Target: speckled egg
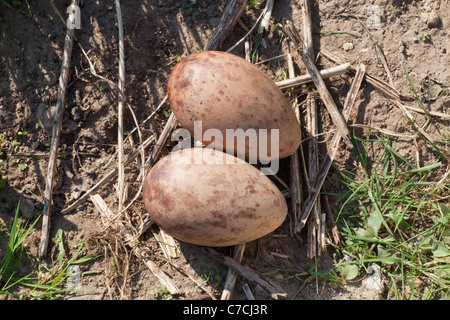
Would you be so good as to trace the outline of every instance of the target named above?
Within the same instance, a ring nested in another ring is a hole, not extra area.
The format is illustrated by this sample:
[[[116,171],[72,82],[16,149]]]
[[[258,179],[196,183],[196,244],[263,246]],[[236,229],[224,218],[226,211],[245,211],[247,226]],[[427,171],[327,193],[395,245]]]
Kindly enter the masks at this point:
[[[287,205],[283,196],[275,184],[257,169],[244,161],[226,153],[206,148],[194,148],[176,151],[161,159],[149,172],[144,182],[143,193],[144,202],[147,210],[158,226],[173,237],[182,241],[203,246],[228,246],[248,242],[269,234],[281,225],[287,214]]]
[[[277,87],[272,79],[260,69],[242,58],[232,54],[218,51],[205,51],[192,54],[186,57],[175,66],[170,75],[168,82],[168,94],[171,107],[180,124],[190,132],[197,140],[243,158],[257,153],[257,160],[262,159],[267,160],[287,157],[297,150],[301,141],[301,133],[300,126],[291,105],[281,90]],[[245,132],[249,130],[255,130],[258,135],[258,144],[247,143],[242,153],[233,140],[227,147],[227,130],[241,130]],[[222,138],[215,138],[205,137],[204,133],[209,129],[218,129],[222,134]],[[194,125],[195,121],[201,121],[201,131],[194,132]],[[278,129],[278,138],[273,133],[272,129]],[[268,152],[260,152],[260,147],[265,148]],[[273,146],[277,147],[274,153],[270,151]],[[267,136],[262,134],[260,130],[266,130]]]

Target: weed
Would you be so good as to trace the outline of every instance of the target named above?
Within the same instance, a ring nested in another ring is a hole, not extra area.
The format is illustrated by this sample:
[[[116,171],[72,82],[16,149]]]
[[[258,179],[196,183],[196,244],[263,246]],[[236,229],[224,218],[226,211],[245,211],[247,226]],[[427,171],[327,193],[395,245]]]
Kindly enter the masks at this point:
[[[193,13],[194,9],[192,8],[196,5],[196,1],[190,1],[192,2],[184,7],[187,9],[189,9],[190,13]]]
[[[2,4],[11,9],[12,9],[11,5],[10,5],[4,0],[0,0],[0,4]]]
[[[419,105],[424,112],[427,116],[428,120],[430,118],[429,113],[427,109],[424,105],[417,92],[414,86],[407,70],[405,66],[403,64],[403,68],[409,84],[414,94]]]
[[[24,131],[19,131],[18,130],[17,135],[21,136],[25,136],[29,134],[30,131],[28,130],[22,130]]]
[[[23,253],[24,247],[24,241],[26,237],[29,233],[37,221],[37,219],[33,224],[27,228],[27,223],[19,223],[18,218],[20,205],[20,201],[16,209],[14,220],[11,227],[10,234],[6,250],[5,255],[0,265],[0,284],[7,284],[11,278],[14,274],[17,266],[21,259]]]
[[[25,240],[36,223],[40,218],[36,219],[29,227],[27,222],[23,223],[19,223],[18,216],[20,204],[17,207],[14,220],[12,224],[8,242],[4,257],[0,265],[0,297],[10,296],[16,299],[59,299],[62,293],[68,292],[74,290],[65,288],[66,280],[74,274],[68,271],[69,266],[81,264],[96,259],[100,255],[95,255],[81,256],[84,251],[84,242],[79,243],[75,254],[71,258],[67,258],[63,243],[62,230],[60,229],[58,235],[58,245],[59,251],[58,258],[58,263],[52,262],[51,267],[47,267],[38,259],[29,255],[27,256],[33,260],[38,260],[35,273],[33,272],[23,277],[16,278],[17,268],[25,250]],[[10,292],[16,287],[27,289],[18,293]],[[92,273],[97,271],[84,272],[84,274]]]
[[[165,299],[166,300],[171,300],[173,297],[167,290],[166,286],[162,284],[160,288],[159,289],[155,289],[151,291],[151,294],[157,299],[161,297]]]
[[[25,162],[22,162],[24,161],[18,158],[12,159],[13,163],[17,164],[18,168],[22,171],[26,170],[28,166]]]
[[[6,176],[3,175],[2,172],[3,169],[7,162],[8,162],[9,156],[0,164],[0,189],[2,189],[6,187]]]
[[[418,37],[423,41],[431,40],[430,35],[431,34],[429,34],[425,32],[426,33],[422,33],[418,34]]]
[[[250,6],[252,7],[256,7],[260,5],[261,5],[261,1],[255,0],[250,0]]]
[[[441,166],[440,162],[419,168],[393,150],[391,138],[379,137],[374,140],[356,138],[352,132],[355,149],[364,172],[362,176],[346,172],[339,172],[341,180],[350,191],[341,196],[342,206],[337,218],[344,238],[341,248],[337,248],[347,259],[339,265],[338,270],[345,281],[356,279],[368,264],[378,264],[389,281],[386,298],[404,299],[435,298],[438,292],[450,292],[450,268],[448,263],[450,259],[450,209],[444,204],[439,204],[435,196],[438,188],[430,177]],[[384,151],[371,170],[368,170],[368,156],[364,149],[359,146],[358,142],[368,147],[372,144],[379,144],[384,147]],[[345,208],[350,202],[358,205],[353,212],[344,212]],[[431,284],[425,290],[416,284],[422,282]]]

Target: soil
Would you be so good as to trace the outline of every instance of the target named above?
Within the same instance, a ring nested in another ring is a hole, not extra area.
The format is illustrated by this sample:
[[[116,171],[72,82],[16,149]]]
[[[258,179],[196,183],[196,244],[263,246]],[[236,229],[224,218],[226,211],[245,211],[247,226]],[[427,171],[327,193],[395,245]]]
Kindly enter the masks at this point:
[[[60,211],[75,201],[114,167],[117,144],[117,95],[109,86],[91,74],[88,63],[78,46],[74,44],[62,134],[59,147],[50,234],[50,239],[57,238],[59,229],[64,233],[68,256],[75,253],[74,245],[86,239],[86,254],[105,253],[102,257],[81,267],[83,271],[101,271],[82,276],[79,289],[84,291],[67,294],[64,299],[162,299],[162,295],[155,297],[154,291],[162,288],[158,280],[144,263],[134,255],[129,247],[118,245],[113,227],[102,233],[103,223],[99,213],[89,200],[65,215]],[[0,172],[7,184],[0,191],[0,225],[7,225],[12,221],[18,202],[32,204],[31,208],[22,212],[23,218],[38,217],[42,210],[49,151],[49,136],[39,116],[56,104],[64,41],[64,26],[48,1],[29,1],[30,11],[25,2],[11,9],[0,4],[0,115],[1,162],[7,162]],[[404,96],[414,97],[405,73],[405,68],[429,110],[450,114],[450,97],[435,91],[449,83],[450,49],[449,25],[450,5],[447,1],[332,0],[311,2],[315,53],[323,49],[354,65],[365,63],[368,73],[389,82],[386,71],[373,49],[374,40],[382,49],[391,73],[393,86]],[[183,1],[137,0],[121,2],[124,27],[126,78],[125,93],[139,123],[148,117],[162,101],[166,94],[168,76],[178,60],[204,47],[218,23],[226,2],[211,0]],[[304,299],[378,299],[384,288],[375,288],[362,280],[342,286],[335,282],[303,276],[317,262],[307,257],[305,235],[291,236],[292,215],[281,227],[269,235],[247,244],[242,263],[269,277],[287,292],[287,298]],[[181,291],[172,299],[191,299],[209,294],[219,297],[229,269],[192,246],[177,241],[178,255],[171,265],[154,239],[161,234],[155,225],[141,237],[141,242],[152,261],[174,281]],[[118,29],[114,2],[87,0],[81,6],[81,29],[76,31],[76,38],[86,50],[98,73],[116,83],[118,79]],[[414,130],[401,110],[370,85],[364,83],[349,122],[414,135]],[[302,29],[302,11],[298,1],[276,0],[269,29],[264,35],[266,46],[259,46],[257,58],[261,61],[289,51],[289,42],[280,28],[286,19],[292,21],[298,30]],[[420,166],[434,163],[438,157],[419,140],[415,143],[409,138],[394,139],[393,148],[403,156],[417,160]],[[170,114],[170,106],[166,103],[141,129],[142,137],[159,136]],[[333,98],[341,110],[352,79],[351,75],[347,74],[326,81]],[[334,164],[335,169],[358,173],[361,169],[355,165],[356,154],[342,145]],[[325,155],[327,142],[331,141],[332,121],[324,106],[320,104],[320,153]],[[341,258],[330,244],[317,265],[317,271],[328,273]],[[279,80],[287,65],[285,57],[258,65],[275,80]],[[368,18],[367,8],[374,3],[382,11],[379,29],[370,30],[373,40],[363,26]],[[135,163],[126,169],[129,201],[139,188],[139,171]],[[42,223],[40,218],[28,240],[27,249],[31,256],[38,256]],[[115,207],[115,178],[97,191],[110,206]],[[241,18],[245,25],[253,26],[264,5],[253,7],[248,4]],[[448,121],[436,118],[427,132],[434,137],[448,133]],[[235,44],[245,33],[238,24],[222,45],[223,51]],[[129,211],[130,216],[146,216],[142,201],[138,199]],[[59,246],[51,240],[46,264],[56,261]],[[337,193],[346,190],[334,179],[327,179],[324,187]],[[247,280],[239,276],[233,298],[245,299],[242,286]],[[126,109],[124,117],[125,130],[129,132],[136,127],[131,113]],[[257,299],[268,299],[267,294],[249,283]],[[60,12],[65,13],[70,1],[57,2]],[[318,62],[320,68],[334,65],[322,56]],[[306,73],[301,60],[295,57],[298,73]],[[244,48],[241,44],[232,52],[244,58]],[[417,123],[424,124],[427,118],[414,112]],[[24,273],[32,268],[25,259],[20,268]],[[381,151],[373,148],[368,156],[374,160]],[[192,278],[205,280],[201,289],[193,282]],[[332,209],[337,210],[340,205],[330,198]],[[279,177],[290,183],[285,170]],[[126,146],[127,155],[132,149],[128,139]],[[138,134],[132,134],[135,144],[139,141]],[[355,131],[362,136],[366,131],[360,128]],[[0,248],[5,248],[5,239],[1,238]],[[230,254],[231,248],[226,248],[223,253]],[[288,162],[284,161],[281,166],[288,167]]]

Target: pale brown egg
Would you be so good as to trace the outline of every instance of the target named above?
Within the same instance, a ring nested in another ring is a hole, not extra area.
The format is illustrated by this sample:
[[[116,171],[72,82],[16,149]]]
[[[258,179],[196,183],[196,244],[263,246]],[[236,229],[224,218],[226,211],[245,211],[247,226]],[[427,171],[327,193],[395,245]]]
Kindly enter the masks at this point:
[[[144,183],[143,194],[145,206],[151,217],[160,228],[175,238],[185,242],[205,246],[228,246],[248,242],[264,236],[272,232],[282,224],[287,214],[287,204],[282,194],[274,183],[257,169],[244,161],[233,156],[219,151],[205,148],[194,148],[176,151],[161,159],[149,172]]]
[[[180,61],[171,72],[168,83],[168,92],[171,108],[181,125],[185,128],[198,140],[227,152],[232,153],[242,158],[256,156],[258,160],[285,158],[293,153],[298,149],[301,139],[301,132],[299,123],[289,102],[281,90],[277,87],[272,79],[257,67],[243,59],[233,54],[217,51],[205,51],[192,54]],[[238,138],[232,137],[233,133],[247,140],[244,150],[238,148]],[[204,134],[210,129],[216,129],[214,133],[221,132],[221,137]],[[194,124],[201,120],[201,130],[194,131]],[[257,136],[256,142],[251,140],[255,131]],[[227,136],[230,144],[227,148]]]

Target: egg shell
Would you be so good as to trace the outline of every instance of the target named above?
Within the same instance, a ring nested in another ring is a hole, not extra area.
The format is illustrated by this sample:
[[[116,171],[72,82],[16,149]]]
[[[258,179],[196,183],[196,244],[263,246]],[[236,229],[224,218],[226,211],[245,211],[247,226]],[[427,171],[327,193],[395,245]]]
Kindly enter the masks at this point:
[[[206,148],[193,148],[176,151],[161,159],[150,171],[146,177],[143,189],[143,195],[145,206],[151,217],[159,227],[178,240],[198,245],[215,247],[235,245],[255,240],[268,234],[280,226],[283,222],[287,214],[287,205],[283,196],[275,184],[266,176],[253,166],[231,155],[215,150],[210,150]]]
[[[301,132],[299,123],[289,102],[283,93],[269,76],[257,67],[238,56],[228,53],[217,51],[205,51],[191,54],[176,64],[169,77],[168,84],[168,94],[171,107],[180,124],[190,132],[196,139],[219,149],[248,159],[251,155],[256,154],[258,159],[268,160],[287,157],[297,150],[301,141]],[[261,129],[269,130],[266,139],[259,134],[257,145],[246,143],[245,152],[239,152],[236,142],[227,149],[226,142],[226,129],[246,131],[253,128],[258,134]],[[203,133],[209,129],[218,129],[222,134],[223,139],[204,139]],[[201,121],[202,131],[194,132],[194,121]],[[278,139],[272,140],[271,129],[278,129]],[[275,142],[279,144],[273,146],[278,152],[271,154],[270,149]],[[268,151],[259,153],[259,145],[266,147]]]

